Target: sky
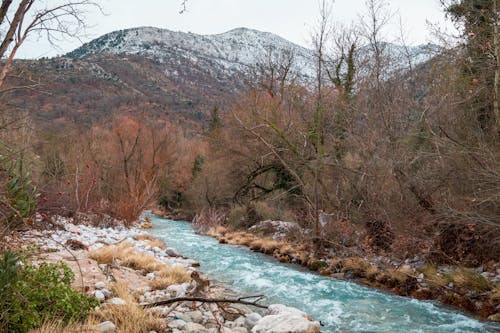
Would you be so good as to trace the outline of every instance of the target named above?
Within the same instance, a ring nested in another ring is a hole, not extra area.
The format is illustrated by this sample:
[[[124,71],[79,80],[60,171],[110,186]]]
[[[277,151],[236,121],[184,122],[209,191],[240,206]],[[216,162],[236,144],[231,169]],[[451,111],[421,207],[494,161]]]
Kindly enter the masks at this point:
[[[142,26],[151,26],[178,31],[206,34],[222,33],[237,27],[245,27],[274,33],[305,47],[310,46],[311,32],[318,23],[319,0],[188,0],[186,12],[180,14],[181,0],[100,0],[104,14],[94,9],[89,10],[86,16],[89,27],[85,35],[78,39],[58,41],[58,48],[55,48],[42,38],[33,35],[18,52],[17,58],[29,58],[50,57],[66,53],[93,39],[111,31]],[[402,21],[408,44],[415,45],[433,42],[427,23],[445,25],[446,20],[438,0],[386,0],[388,7],[393,14],[391,23],[386,28],[386,36],[394,41],[401,30],[399,22]],[[358,19],[365,10],[365,0],[335,0],[332,9],[332,21],[347,24]]]

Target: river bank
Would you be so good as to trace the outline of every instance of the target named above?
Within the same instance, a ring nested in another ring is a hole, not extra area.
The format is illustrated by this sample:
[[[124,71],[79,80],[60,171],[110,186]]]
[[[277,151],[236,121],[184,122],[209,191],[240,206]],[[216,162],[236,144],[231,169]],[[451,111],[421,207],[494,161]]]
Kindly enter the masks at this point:
[[[291,230],[288,222],[265,221],[248,231],[236,231],[220,226],[203,230],[206,235],[216,238],[220,243],[245,246],[254,251],[273,256],[278,262],[299,264],[322,275],[338,279],[353,280],[364,285],[392,292],[398,295],[423,300],[432,300],[461,309],[478,318],[495,322],[500,321],[500,266],[496,262],[486,267],[482,266],[474,269],[457,266],[443,265],[439,266],[428,262],[419,257],[400,259],[394,258],[387,255],[354,255],[346,249],[346,253],[339,255],[339,251],[324,251],[314,256],[314,249],[306,243],[294,241],[288,236],[288,232],[297,234],[296,225]]]
[[[221,285],[207,280],[197,268],[200,264],[194,260],[181,256],[176,249],[167,246],[144,230],[142,226],[151,226],[150,222],[141,223],[129,229],[116,224],[112,227],[92,226],[72,223],[72,218],[52,217],[51,229],[32,229],[18,233],[7,240],[14,248],[29,247],[34,255],[32,261],[33,265],[55,262],[65,262],[72,270],[76,277],[72,287],[97,298],[101,304],[85,323],[81,325],[93,332],[191,332],[210,333],[214,332],[235,333],[253,332],[257,333],[274,332],[284,329],[288,332],[319,332],[321,325],[305,313],[296,309],[282,305],[271,305],[265,312],[257,313],[254,308],[238,304],[220,303],[213,304],[207,303],[184,301],[166,305],[149,307],[145,305],[168,299],[195,296],[211,299],[234,299],[235,294]],[[65,331],[53,323],[48,323],[47,326],[33,332]]]

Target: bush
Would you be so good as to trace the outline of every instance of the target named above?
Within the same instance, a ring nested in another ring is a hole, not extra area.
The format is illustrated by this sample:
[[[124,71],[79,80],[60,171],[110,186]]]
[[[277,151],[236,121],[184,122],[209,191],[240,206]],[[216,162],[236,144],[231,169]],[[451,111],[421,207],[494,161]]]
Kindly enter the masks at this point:
[[[0,219],[5,219],[5,221],[0,220],[0,222],[6,223],[8,228],[16,226],[14,225],[21,222],[25,219],[31,217],[35,211],[37,203],[37,199],[39,195],[36,187],[32,185],[31,178],[28,173],[20,175],[14,171],[14,168],[10,168],[6,173],[6,179],[5,183],[0,185],[3,187],[3,194],[0,194],[0,212],[3,217],[0,217]]]
[[[12,252],[0,253],[0,332],[26,332],[30,329],[40,326],[49,319],[56,319],[65,322],[83,320],[93,308],[99,304],[97,299],[88,297],[71,288],[71,284],[74,279],[74,274],[65,263],[53,264],[44,263],[37,267],[29,265],[25,259]]]

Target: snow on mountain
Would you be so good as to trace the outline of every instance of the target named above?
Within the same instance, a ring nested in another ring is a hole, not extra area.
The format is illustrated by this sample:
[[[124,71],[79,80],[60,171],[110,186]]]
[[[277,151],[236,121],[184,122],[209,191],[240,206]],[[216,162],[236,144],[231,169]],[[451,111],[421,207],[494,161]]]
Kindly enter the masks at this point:
[[[284,52],[293,53],[293,63],[292,72],[298,76],[302,82],[314,83],[315,73],[314,51],[300,46],[272,33],[243,28],[237,28],[221,34],[203,35],[173,31],[151,27],[141,27],[112,32],[94,40],[67,54],[70,58],[81,58],[86,56],[107,54],[118,55],[134,55],[143,56],[160,64],[163,71],[167,76],[174,77],[188,76],[192,79],[201,71],[222,83],[234,82],[235,78],[252,70],[257,64],[265,62],[269,54],[278,55]],[[425,46],[418,46],[405,48],[396,44],[383,43],[383,55],[390,55],[391,61],[390,72],[394,72],[408,67],[410,61],[414,65],[424,62],[432,57],[432,51],[436,48]],[[357,58],[360,65],[364,63],[365,69],[358,66],[361,75],[367,70],[365,61],[370,54],[367,47],[361,47]]]
[[[116,54],[141,55],[165,64],[174,64],[184,65],[183,62],[198,64],[206,64],[208,68],[216,66],[216,72],[221,71],[226,75],[247,71],[252,67],[264,61],[270,52],[290,52],[294,53],[295,69],[301,76],[308,78],[314,78],[314,64],[311,60],[313,56],[313,51],[288,41],[274,34],[243,28],[238,28],[222,34],[208,35],[201,35],[190,33],[178,32],[150,27],[142,27],[112,32],[90,42],[66,55],[75,58],[83,57],[94,54]]]

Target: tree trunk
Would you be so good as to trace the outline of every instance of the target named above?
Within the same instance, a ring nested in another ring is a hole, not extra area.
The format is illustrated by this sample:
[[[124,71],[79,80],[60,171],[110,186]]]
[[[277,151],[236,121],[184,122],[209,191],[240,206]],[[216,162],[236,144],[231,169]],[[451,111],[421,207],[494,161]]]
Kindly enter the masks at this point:
[[[499,40],[498,33],[499,35],[498,20],[498,14],[497,1],[499,0],[494,0],[493,3],[494,30],[493,33],[494,53],[495,63],[494,62],[495,70],[493,93],[494,100],[493,103],[493,107],[495,119],[496,131],[499,136],[500,134],[500,117],[499,94],[500,72],[500,51]]]

